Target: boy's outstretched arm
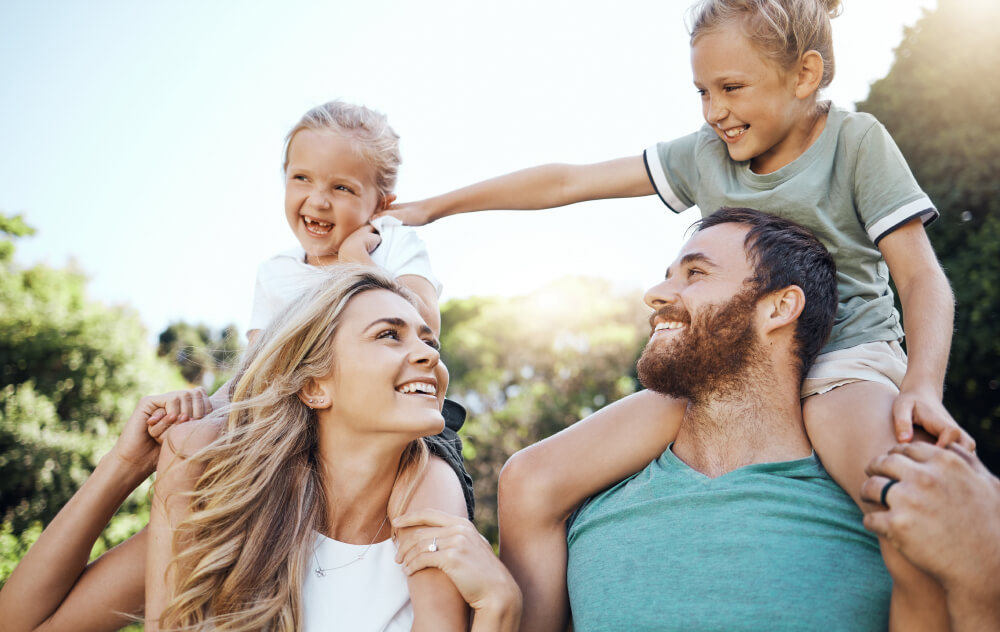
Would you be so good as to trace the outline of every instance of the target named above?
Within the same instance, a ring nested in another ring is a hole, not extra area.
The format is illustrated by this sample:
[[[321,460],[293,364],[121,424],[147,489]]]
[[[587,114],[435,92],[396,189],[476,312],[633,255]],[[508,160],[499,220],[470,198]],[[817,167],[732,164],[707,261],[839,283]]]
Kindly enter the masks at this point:
[[[647,391],[642,391],[618,401],[562,431],[515,454],[504,467],[499,482],[500,555],[523,592],[522,630],[564,630],[568,619],[566,520],[584,500],[638,471],[660,455],[677,434],[687,403]]]
[[[648,177],[642,155],[585,165],[551,164],[526,169],[487,180],[441,195],[416,202],[392,205],[384,214],[392,215],[408,225],[423,225],[454,214],[484,210],[534,210],[552,208],[589,200],[644,196],[656,193]]]
[[[908,367],[893,407],[893,421],[897,438],[901,443],[913,439],[913,425],[917,424],[938,438],[938,445],[946,445],[956,440],[967,449],[974,450],[975,442],[955,421],[944,407],[942,401],[944,380],[952,337],[954,317],[954,297],[946,277],[937,260],[920,219],[914,219],[887,235],[878,243],[900,295],[904,328],[907,342]]]

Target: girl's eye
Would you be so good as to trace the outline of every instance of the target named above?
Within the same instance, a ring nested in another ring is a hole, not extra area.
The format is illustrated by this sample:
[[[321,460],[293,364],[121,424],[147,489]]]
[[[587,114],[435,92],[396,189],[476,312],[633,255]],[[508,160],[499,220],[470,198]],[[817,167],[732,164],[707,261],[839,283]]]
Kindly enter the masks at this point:
[[[335,188],[336,190],[345,191],[349,193],[354,193],[353,189],[345,185],[337,185]]]
[[[399,335],[397,329],[386,329],[377,334],[376,339],[388,339],[399,340]]]
[[[300,174],[296,174],[296,175],[291,176],[291,179],[295,181],[305,182],[307,180],[306,176]]]

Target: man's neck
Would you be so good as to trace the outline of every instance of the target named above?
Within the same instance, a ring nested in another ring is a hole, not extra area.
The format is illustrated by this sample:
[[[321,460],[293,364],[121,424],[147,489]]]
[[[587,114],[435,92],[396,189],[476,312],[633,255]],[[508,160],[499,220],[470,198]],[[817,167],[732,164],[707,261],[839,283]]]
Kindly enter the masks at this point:
[[[774,380],[759,379],[754,388],[704,397],[689,404],[673,447],[675,455],[694,469],[713,478],[750,464],[791,460],[809,456],[813,450],[805,432],[798,389],[778,388]]]

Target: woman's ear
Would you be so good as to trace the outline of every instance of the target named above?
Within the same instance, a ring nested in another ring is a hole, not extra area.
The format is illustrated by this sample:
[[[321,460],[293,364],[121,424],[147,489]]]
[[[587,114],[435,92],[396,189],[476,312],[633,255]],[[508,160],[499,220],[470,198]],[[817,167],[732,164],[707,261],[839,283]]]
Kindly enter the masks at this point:
[[[801,314],[805,305],[804,293],[798,285],[790,285],[769,295],[765,300],[766,308],[769,312],[765,325],[765,331],[769,333],[795,322]]]
[[[332,404],[332,398],[326,393],[326,389],[314,379],[309,379],[305,386],[297,393],[297,396],[303,404],[313,409],[324,409],[329,408]]]
[[[805,53],[800,60],[796,77],[795,94],[797,98],[803,99],[811,97],[819,88],[822,78],[824,70],[824,63],[821,54],[813,49]]]

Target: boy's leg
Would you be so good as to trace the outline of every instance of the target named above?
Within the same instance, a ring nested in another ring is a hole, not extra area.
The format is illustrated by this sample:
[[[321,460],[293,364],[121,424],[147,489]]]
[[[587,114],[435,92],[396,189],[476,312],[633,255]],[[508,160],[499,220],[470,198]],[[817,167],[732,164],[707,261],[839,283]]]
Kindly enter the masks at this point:
[[[865,467],[875,457],[884,454],[896,443],[891,415],[892,405],[898,391],[887,385],[865,380],[844,385],[822,394],[810,396],[803,401],[803,410],[807,433],[824,467],[865,513],[877,510],[878,506],[860,499],[861,484],[866,480]],[[890,610],[890,630],[910,631],[929,630],[948,630],[948,618],[943,591],[939,584],[907,561],[889,541],[880,539],[882,554],[893,580],[892,598]]]

